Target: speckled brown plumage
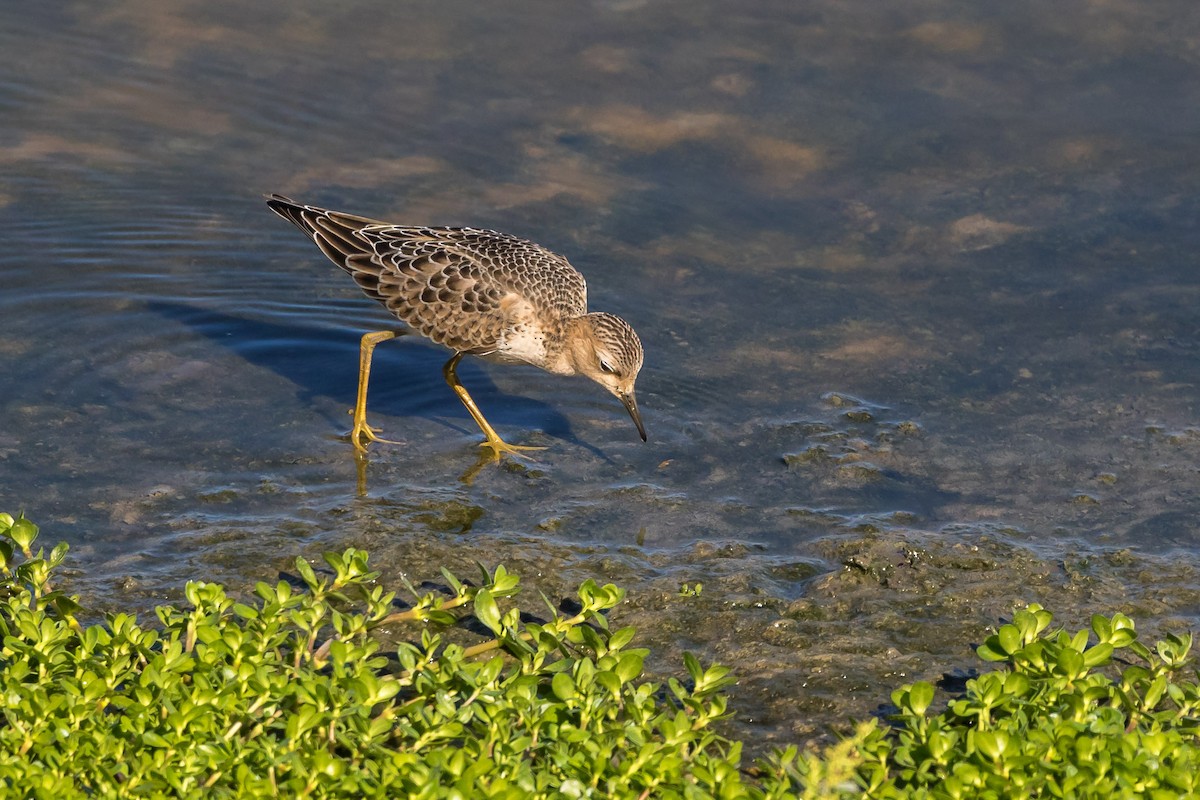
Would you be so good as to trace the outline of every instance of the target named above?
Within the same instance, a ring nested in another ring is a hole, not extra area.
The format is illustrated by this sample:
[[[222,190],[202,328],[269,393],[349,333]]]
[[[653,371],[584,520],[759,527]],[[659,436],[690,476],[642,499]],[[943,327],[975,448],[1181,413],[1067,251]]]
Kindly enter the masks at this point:
[[[586,285],[582,275],[562,257],[534,243],[496,231],[467,228],[407,227],[295,203],[275,194],[268,205],[310,235],[328,258],[348,272],[367,295],[383,303],[387,309],[422,335],[459,352],[483,355],[494,353],[509,321],[501,303],[514,289],[548,320],[563,320],[586,314]]]
[[[404,226],[297,203],[279,195],[270,195],[268,207],[307,233],[329,259],[349,273],[368,296],[376,299],[414,331],[455,351],[455,357],[447,364],[445,376],[486,434],[489,446],[503,445],[455,378],[454,369],[462,355],[471,354],[506,363],[528,363],[560,375],[582,374],[603,385],[624,403],[645,439],[632,388],[643,359],[641,343],[631,326],[616,316],[599,312],[588,313],[584,278],[565,258],[529,241],[493,230]],[[369,333],[364,342],[354,440],[360,451],[359,433],[369,441],[377,439],[365,422],[365,386],[372,349],[382,336]]]

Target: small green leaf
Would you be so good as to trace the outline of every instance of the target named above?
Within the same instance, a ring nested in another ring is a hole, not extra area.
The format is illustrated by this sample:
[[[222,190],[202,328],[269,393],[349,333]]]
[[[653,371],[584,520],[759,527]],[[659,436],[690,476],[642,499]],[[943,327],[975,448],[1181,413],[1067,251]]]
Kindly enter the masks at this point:
[[[1008,749],[1010,742],[1009,736],[1006,732],[998,730],[994,731],[986,731],[978,730],[974,732],[974,742],[979,751],[995,761],[999,761]]]
[[[1107,642],[1102,642],[1088,649],[1083,653],[1085,666],[1090,669],[1105,665],[1110,661],[1114,649],[1113,645]]]
[[[1059,653],[1057,659],[1058,671],[1069,679],[1073,680],[1081,675],[1084,670],[1084,659],[1082,654],[1075,649],[1064,648]]]
[[[82,610],[82,607],[75,598],[69,597],[55,592],[53,599],[53,604],[55,609],[62,618],[72,618]]]
[[[634,680],[642,674],[644,659],[640,654],[634,653],[627,653],[622,655],[616,666],[614,671],[623,682],[628,683]]]
[[[907,695],[907,700],[908,706],[911,712],[919,716],[924,715],[934,698],[935,691],[933,686],[927,682],[919,681],[910,688]]]
[[[987,638],[984,643],[976,648],[976,652],[979,657],[986,661],[997,662],[1009,660],[1010,657],[1009,652],[1005,651],[999,641],[998,636],[992,635]]]
[[[1022,697],[1029,693],[1032,687],[1032,680],[1026,675],[1019,672],[1010,672],[1004,677],[1003,686],[1004,693],[1010,697]]]
[[[597,673],[596,678],[596,682],[606,689],[614,698],[620,695],[622,683],[622,679],[612,672],[606,671]]]
[[[232,608],[232,611],[238,616],[244,619],[257,619],[259,615],[258,609],[248,605],[240,603],[235,603]]]
[[[1167,685],[1167,676],[1164,674],[1159,674],[1146,690],[1144,697],[1144,708],[1148,710],[1152,710],[1159,704]]]
[[[1132,641],[1127,645],[1131,651],[1148,662],[1151,658],[1151,652],[1147,646],[1139,641]]]
[[[23,516],[21,516],[12,523],[7,532],[7,534],[21,549],[29,557],[31,546],[38,536],[39,528]]]
[[[169,747],[169,742],[158,734],[151,731],[145,731],[142,735],[142,741],[148,746],[154,748],[165,748]]]
[[[636,633],[636,629],[632,627],[625,627],[613,632],[610,636],[607,645],[609,651],[616,651],[623,648],[632,641]]]
[[[491,587],[494,596],[501,597],[508,597],[516,594],[519,590],[519,576],[508,572],[502,565],[498,565],[493,576],[493,583]]]
[[[930,732],[926,744],[929,749],[931,755],[937,763],[945,763],[947,755],[952,752],[958,738],[952,733],[936,730]]]
[[[346,558],[341,554],[334,552],[327,552],[323,554],[323,559],[326,563],[335,573],[335,582],[339,582],[343,579],[347,572]],[[347,555],[351,552],[347,550]]]
[[[476,684],[484,686],[489,685],[497,679],[503,669],[504,663],[503,657],[499,656],[495,656],[482,666],[476,676]]]
[[[302,557],[298,557],[295,561],[295,567],[301,578],[310,589],[314,589],[318,587],[318,580],[312,567],[307,560]]]
[[[555,674],[551,681],[551,688],[555,696],[561,700],[566,701],[572,699],[576,696],[576,692],[575,685],[570,675],[564,672],[560,672]]]
[[[503,633],[503,627],[501,623],[501,614],[497,604],[491,592],[485,588],[481,588],[476,593],[474,600],[474,612],[476,617],[495,634],[499,635]]]
[[[1021,631],[1014,625],[1009,624],[1001,626],[995,637],[1001,651],[1009,655],[1012,655],[1022,648],[1023,642]],[[989,637],[989,643],[991,643],[991,637]]]
[[[69,550],[69,546],[67,542],[59,542],[52,550],[48,559],[49,565],[53,568],[58,567],[64,560]]]

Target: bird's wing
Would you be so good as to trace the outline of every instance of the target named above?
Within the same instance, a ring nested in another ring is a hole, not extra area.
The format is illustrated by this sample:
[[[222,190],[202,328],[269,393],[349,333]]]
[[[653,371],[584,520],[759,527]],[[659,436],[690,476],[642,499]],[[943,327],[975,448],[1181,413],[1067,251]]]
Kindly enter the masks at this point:
[[[564,258],[532,242],[494,231],[466,228],[405,227],[295,203],[274,195],[268,205],[308,233],[327,256],[351,275],[367,295],[382,302],[397,317],[428,338],[461,352],[488,353],[495,349],[510,322],[509,311],[517,305],[555,319],[586,314],[586,285],[582,276]]]

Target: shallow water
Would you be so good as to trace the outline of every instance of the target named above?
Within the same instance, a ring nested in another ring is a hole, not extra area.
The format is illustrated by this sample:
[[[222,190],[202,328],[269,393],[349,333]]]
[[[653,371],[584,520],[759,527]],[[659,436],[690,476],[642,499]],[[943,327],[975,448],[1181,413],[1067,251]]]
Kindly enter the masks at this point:
[[[50,540],[72,543],[74,588],[96,608],[149,608],[197,576],[247,586],[325,548],[368,547],[387,578],[504,562],[552,597],[593,576],[631,589],[625,611],[673,671],[684,648],[737,667],[739,722],[764,743],[822,730],[839,712],[867,713],[899,682],[974,666],[968,646],[1020,601],[1036,600],[1071,613],[1133,611],[1151,628],[1193,625],[1200,614],[1200,500],[1198,178],[1200,20],[1183,0],[1147,4],[743,3],[442,4],[437,13],[394,4],[161,3],[121,0],[98,12],[86,3],[41,4],[0,28],[0,365],[0,509],[26,509]],[[651,440],[643,445],[617,401],[585,381],[468,362],[459,372],[489,418],[512,442],[545,445],[536,463],[486,467],[468,484],[479,435],[440,377],[446,352],[406,339],[378,349],[369,415],[403,446],[372,446],[364,492],[345,432],[355,389],[358,336],[391,320],[261,200],[270,193],[404,223],[489,226],[534,239],[567,256],[588,277],[591,306],[630,319],[648,350],[637,392]],[[678,597],[680,583],[704,582],[701,598]]]

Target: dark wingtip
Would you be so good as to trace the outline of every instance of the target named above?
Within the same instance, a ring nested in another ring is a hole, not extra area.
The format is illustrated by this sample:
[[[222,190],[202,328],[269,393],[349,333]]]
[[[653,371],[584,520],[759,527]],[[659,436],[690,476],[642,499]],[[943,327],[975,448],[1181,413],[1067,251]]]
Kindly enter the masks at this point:
[[[272,193],[266,197],[268,207],[279,216],[291,222],[307,234],[312,235],[312,226],[304,219],[303,212],[307,209],[304,205],[297,203],[282,195]]]
[[[263,196],[266,200],[269,207],[273,210],[278,211],[283,208],[302,208],[302,206],[289,198],[285,196],[276,193],[272,193]]]

